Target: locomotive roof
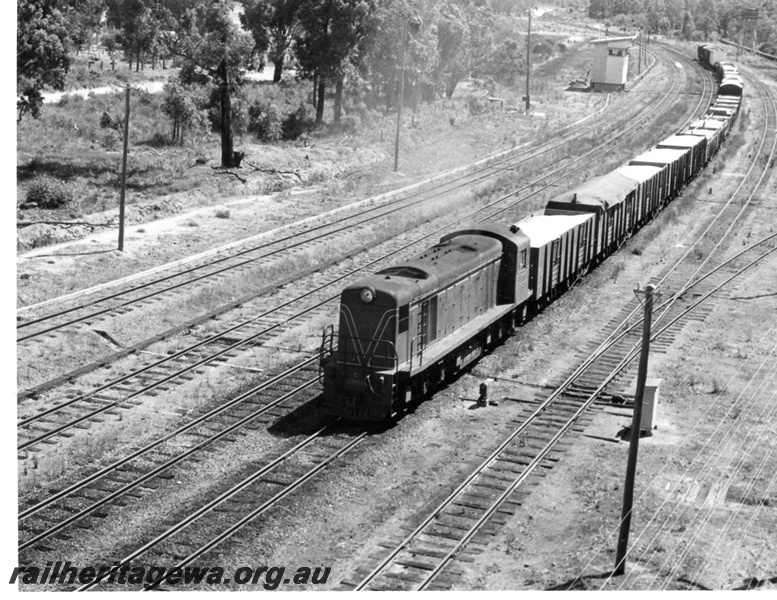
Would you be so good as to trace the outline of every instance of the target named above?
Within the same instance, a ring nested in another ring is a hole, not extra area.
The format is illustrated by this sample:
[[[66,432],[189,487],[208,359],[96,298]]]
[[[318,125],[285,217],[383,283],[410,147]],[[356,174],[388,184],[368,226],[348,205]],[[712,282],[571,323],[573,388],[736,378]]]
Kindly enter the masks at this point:
[[[659,165],[667,165],[673,163],[689,152],[691,148],[685,149],[655,148],[640,155],[628,163],[632,165],[644,163]]]
[[[657,174],[662,171],[661,167],[646,165],[626,165],[617,169],[617,171],[641,184],[649,180]]]
[[[741,101],[741,96],[720,94],[717,98],[716,101],[725,101],[734,103],[739,104]]]
[[[387,294],[395,299],[399,306],[455,281],[458,277],[491,259],[497,258],[502,252],[502,243],[496,239],[480,235],[462,235],[435,245],[421,253],[405,261],[397,263],[374,274],[363,278],[346,287],[345,290],[360,289],[366,286],[372,287],[379,293]]]
[[[692,148],[702,143],[702,139],[698,138],[689,138],[689,136],[676,135],[672,135],[658,144],[656,148],[673,148],[677,147],[686,148]]]
[[[561,235],[587,221],[594,218],[593,213],[576,213],[578,214],[554,215],[533,215],[522,221],[513,225],[529,237],[532,248],[538,248],[560,237]]]
[[[629,194],[637,189],[636,183],[631,179],[615,171],[587,181],[573,190],[563,193],[551,199],[550,202],[564,204],[582,204],[599,206],[605,209],[624,201]]]

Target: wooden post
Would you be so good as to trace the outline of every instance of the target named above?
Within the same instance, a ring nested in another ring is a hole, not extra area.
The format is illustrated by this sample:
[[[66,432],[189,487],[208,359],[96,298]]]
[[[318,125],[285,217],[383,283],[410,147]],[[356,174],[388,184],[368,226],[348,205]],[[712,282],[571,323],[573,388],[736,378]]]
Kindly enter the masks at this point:
[[[638,74],[642,74],[642,31],[640,28],[640,32],[638,40]]]
[[[526,62],[527,70],[526,81],[525,109],[527,116],[530,109],[530,79],[531,65],[530,61],[531,43],[531,7],[528,8],[528,24],[527,39]]]
[[[126,100],[124,126],[123,153],[121,182],[119,216],[119,228],[118,251],[124,251],[124,232],[125,210],[126,170],[127,172],[128,139],[130,110],[130,85],[127,83],[126,94]]]
[[[637,296],[645,295],[643,326],[643,334],[635,400],[630,437],[630,442],[623,498],[623,503],[616,557],[616,561],[613,576],[624,575],[625,567],[632,511],[633,497],[641,422],[642,409],[647,373],[650,344],[650,336],[654,298],[660,298],[660,293],[656,292],[654,286],[649,284],[644,290],[634,290]]]
[[[398,103],[398,108],[395,141],[394,166],[393,171],[397,173],[398,169],[401,121],[404,93],[405,66],[407,41],[407,20],[405,20],[403,31],[403,43],[402,62]]]

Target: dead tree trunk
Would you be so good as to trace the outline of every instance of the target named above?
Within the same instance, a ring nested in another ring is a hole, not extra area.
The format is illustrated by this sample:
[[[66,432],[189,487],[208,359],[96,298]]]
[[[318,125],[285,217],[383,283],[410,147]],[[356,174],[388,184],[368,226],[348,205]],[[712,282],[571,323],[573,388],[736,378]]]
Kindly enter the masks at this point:
[[[319,75],[318,86],[316,112],[315,124],[320,125],[323,121],[324,106],[325,102],[326,82],[325,78]]]
[[[221,165],[225,168],[232,168],[234,165],[234,149],[232,125],[230,86],[228,67],[226,57],[220,63],[218,69],[218,74],[220,82],[221,118],[220,122],[221,128]]]
[[[334,113],[334,123],[340,123],[341,119],[342,111],[342,99],[344,82],[344,78],[342,75],[338,75],[336,82],[335,94],[333,107]]]
[[[284,64],[284,57],[282,56],[275,60],[274,62],[273,83],[278,83],[281,81]]]

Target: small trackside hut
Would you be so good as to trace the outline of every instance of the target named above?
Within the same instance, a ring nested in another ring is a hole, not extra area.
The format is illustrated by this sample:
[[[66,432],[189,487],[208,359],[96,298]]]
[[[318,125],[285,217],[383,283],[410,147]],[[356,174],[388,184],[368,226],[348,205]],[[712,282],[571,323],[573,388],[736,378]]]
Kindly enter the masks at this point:
[[[594,47],[595,53],[591,76],[592,91],[616,91],[623,90],[627,81],[628,68],[630,49],[637,36],[628,36],[597,39],[590,42]]]

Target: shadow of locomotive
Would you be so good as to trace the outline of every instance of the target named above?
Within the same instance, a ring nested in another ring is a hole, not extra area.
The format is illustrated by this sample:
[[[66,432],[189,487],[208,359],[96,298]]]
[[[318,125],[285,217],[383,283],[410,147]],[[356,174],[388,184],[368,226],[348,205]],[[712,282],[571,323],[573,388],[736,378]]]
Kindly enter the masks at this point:
[[[303,435],[310,435],[331,423],[335,422],[337,418],[330,413],[325,402],[323,395],[319,395],[308,402],[299,406],[270,425],[267,430],[271,435],[278,437],[291,437]],[[367,431],[374,435],[378,435],[393,427],[398,420],[392,419],[380,423],[370,422],[359,422],[342,419],[322,435],[328,436],[335,435],[359,435]]]

